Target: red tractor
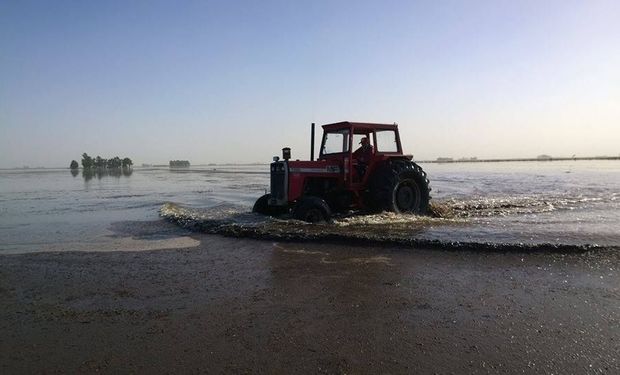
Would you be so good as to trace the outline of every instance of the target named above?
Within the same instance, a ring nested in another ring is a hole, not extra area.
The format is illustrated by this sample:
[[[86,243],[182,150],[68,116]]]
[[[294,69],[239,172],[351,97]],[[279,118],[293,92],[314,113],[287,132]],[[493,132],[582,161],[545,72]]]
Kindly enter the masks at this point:
[[[259,198],[254,205],[253,212],[269,215],[285,214],[291,211],[296,219],[311,222],[326,221],[330,219],[332,212],[346,212],[350,210],[362,210],[371,212],[390,211],[401,213],[426,214],[430,197],[429,181],[421,167],[412,161],[412,155],[403,154],[397,125],[347,122],[322,125],[324,131],[318,160],[314,161],[314,124],[312,124],[310,161],[290,161],[290,148],[284,148],[282,161],[276,156],[271,164],[270,193]]]

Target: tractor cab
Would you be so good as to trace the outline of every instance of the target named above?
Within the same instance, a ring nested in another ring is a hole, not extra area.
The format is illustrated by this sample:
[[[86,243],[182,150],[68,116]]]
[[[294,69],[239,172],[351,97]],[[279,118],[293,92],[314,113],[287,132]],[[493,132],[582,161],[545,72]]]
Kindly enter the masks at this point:
[[[344,182],[350,186],[362,184],[367,181],[373,169],[381,162],[393,156],[402,156],[402,150],[397,125],[363,123],[341,122],[323,126],[324,132],[318,159],[340,164],[344,172]]]
[[[403,154],[397,124],[383,124],[344,122],[322,125],[324,131],[318,159],[314,161],[314,124],[312,124],[310,161],[291,160],[291,148],[283,148],[282,160],[276,156],[270,167],[271,175],[270,192],[259,198],[254,205],[253,211],[261,214],[276,215],[292,212],[295,218],[311,222],[328,220],[332,212],[346,212],[351,210],[408,212],[421,214],[425,213],[428,207],[430,189],[428,180],[421,167],[412,161],[412,156]]]

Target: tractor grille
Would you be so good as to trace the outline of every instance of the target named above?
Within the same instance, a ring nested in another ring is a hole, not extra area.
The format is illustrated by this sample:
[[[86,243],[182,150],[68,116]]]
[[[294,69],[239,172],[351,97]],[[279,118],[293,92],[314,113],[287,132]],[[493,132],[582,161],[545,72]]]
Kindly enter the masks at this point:
[[[285,181],[286,169],[287,165],[282,162],[275,162],[271,164],[271,196],[276,199],[280,201],[286,199],[286,190]]]

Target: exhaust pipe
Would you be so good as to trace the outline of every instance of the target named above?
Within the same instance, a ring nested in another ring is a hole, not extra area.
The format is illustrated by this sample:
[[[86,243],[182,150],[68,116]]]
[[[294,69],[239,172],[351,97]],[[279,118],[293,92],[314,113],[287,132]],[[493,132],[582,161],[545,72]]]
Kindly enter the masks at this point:
[[[291,157],[291,149],[288,147],[286,147],[282,149],[283,160],[288,161]]]
[[[315,123],[312,123],[311,126],[311,135],[310,156],[310,161],[314,161],[314,153],[315,135]]]

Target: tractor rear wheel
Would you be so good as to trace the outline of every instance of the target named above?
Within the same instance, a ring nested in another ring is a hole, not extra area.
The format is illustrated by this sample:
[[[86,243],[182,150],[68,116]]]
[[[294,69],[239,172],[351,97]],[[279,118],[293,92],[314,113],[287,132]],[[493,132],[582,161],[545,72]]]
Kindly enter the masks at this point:
[[[404,213],[427,214],[430,197],[430,191],[429,182],[424,171],[416,163],[406,160],[393,160],[386,162],[382,165],[378,167],[371,177],[369,188],[370,192],[368,204],[371,208],[377,211],[390,211],[398,213]]]
[[[329,205],[321,198],[310,196],[302,197],[297,204],[294,210],[294,217],[296,219],[312,223],[325,222],[330,220],[331,216],[331,211]]]

